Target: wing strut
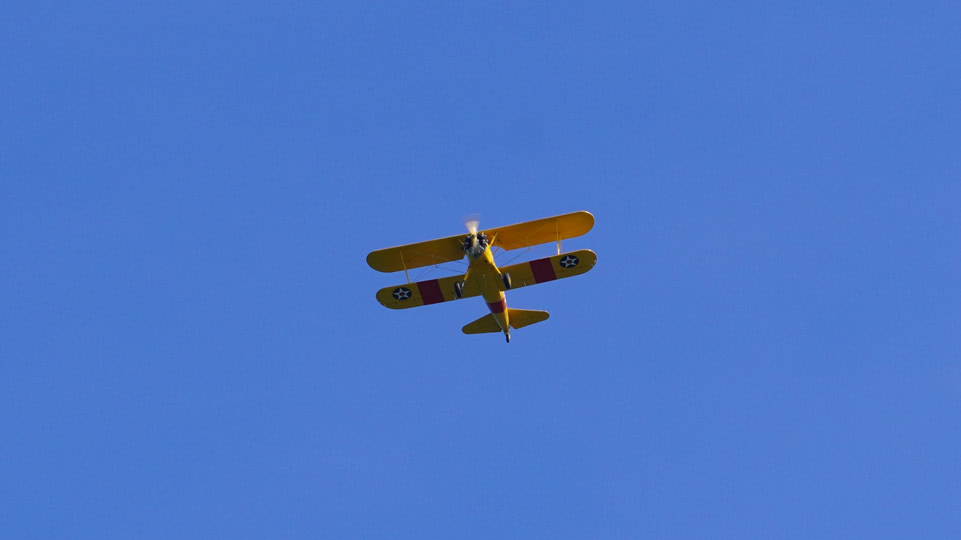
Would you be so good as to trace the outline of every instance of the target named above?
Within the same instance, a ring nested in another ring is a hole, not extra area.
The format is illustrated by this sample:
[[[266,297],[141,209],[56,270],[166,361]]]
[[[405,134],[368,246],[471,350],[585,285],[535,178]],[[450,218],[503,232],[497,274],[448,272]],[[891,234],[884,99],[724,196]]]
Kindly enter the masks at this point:
[[[411,283],[409,276],[408,270],[404,261],[403,255],[403,251],[399,251],[399,253],[404,270],[406,279],[408,284]]]
[[[557,255],[561,255],[561,237],[560,237],[558,221],[556,219],[555,222],[555,227],[556,241]]]

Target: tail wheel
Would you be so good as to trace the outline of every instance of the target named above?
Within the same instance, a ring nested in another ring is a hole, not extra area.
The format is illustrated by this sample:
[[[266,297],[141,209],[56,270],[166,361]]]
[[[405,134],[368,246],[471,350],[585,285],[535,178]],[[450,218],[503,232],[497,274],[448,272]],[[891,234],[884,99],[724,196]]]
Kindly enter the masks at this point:
[[[454,285],[454,291],[455,297],[459,299],[464,297],[463,296],[463,292],[464,282],[455,282]]]
[[[510,290],[512,287],[511,278],[509,273],[503,273],[502,275],[501,273],[501,278],[505,287],[505,290]]]

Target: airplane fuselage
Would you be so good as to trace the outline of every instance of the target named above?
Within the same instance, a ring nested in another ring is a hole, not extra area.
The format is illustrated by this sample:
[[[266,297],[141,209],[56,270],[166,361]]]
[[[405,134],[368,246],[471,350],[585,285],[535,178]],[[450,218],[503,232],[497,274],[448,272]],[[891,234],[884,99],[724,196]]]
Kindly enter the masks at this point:
[[[471,234],[465,240],[465,249],[469,262],[469,267],[466,280],[477,286],[489,309],[508,341],[510,340],[509,312],[507,308],[506,297],[503,291],[504,287],[502,275],[495,262],[490,244],[485,241],[478,241],[478,235]]]

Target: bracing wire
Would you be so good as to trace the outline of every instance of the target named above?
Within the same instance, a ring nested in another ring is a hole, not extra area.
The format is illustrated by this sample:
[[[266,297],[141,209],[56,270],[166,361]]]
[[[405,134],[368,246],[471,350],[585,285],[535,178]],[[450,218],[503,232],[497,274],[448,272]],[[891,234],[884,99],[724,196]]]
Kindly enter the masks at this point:
[[[519,253],[514,257],[508,261],[504,263],[501,263],[501,266],[507,266],[520,257],[532,251],[532,247],[527,247],[525,250]]]
[[[454,275],[463,275],[465,270],[455,269],[449,268],[438,265],[432,265],[423,268],[416,277],[414,281],[419,281],[424,275],[432,270],[438,270],[450,273]],[[462,261],[451,261],[460,263]]]

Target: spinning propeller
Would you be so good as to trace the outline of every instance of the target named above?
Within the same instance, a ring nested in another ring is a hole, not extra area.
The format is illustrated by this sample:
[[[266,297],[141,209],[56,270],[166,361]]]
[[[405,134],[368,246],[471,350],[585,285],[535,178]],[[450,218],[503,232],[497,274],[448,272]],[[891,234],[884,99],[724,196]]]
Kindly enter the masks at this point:
[[[469,253],[475,248],[475,236],[480,248],[486,248],[488,244],[487,236],[483,232],[479,233],[478,232],[480,214],[470,214],[464,218],[464,224],[469,234],[464,240],[463,246],[465,251]],[[464,282],[466,282],[470,275],[470,266],[464,276]],[[474,256],[478,256],[475,252]]]
[[[476,234],[478,227],[480,214],[470,214],[464,218],[464,224],[467,230],[472,234]]]

